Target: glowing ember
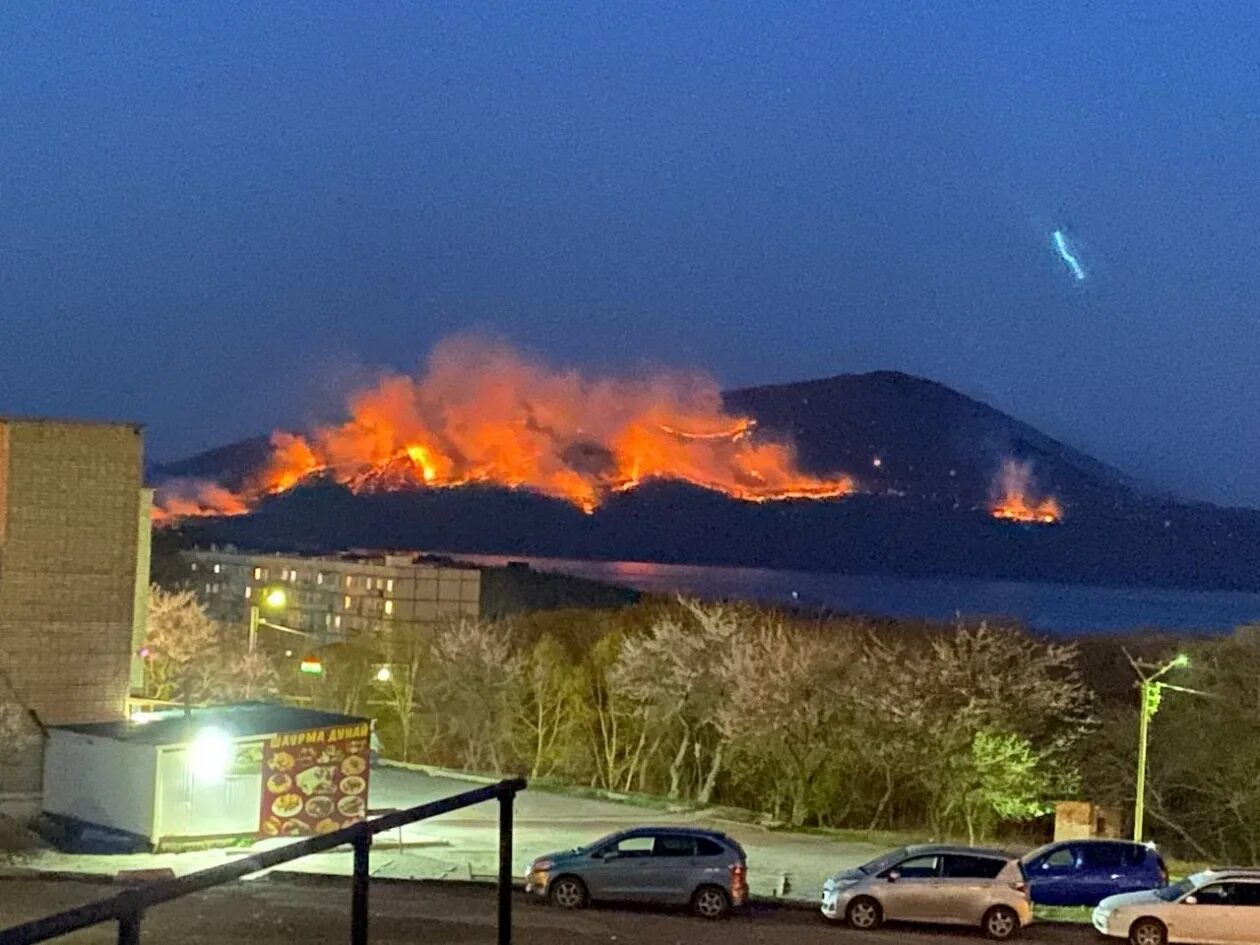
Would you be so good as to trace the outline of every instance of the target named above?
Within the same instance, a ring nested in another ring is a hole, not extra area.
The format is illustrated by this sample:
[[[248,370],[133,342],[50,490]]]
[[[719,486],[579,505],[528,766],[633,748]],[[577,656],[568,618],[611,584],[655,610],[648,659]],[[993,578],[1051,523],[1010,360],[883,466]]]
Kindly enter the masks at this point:
[[[1031,462],[1023,462],[1007,459],[1003,463],[995,483],[994,493],[996,497],[990,508],[990,513],[995,518],[1029,524],[1056,524],[1062,520],[1062,509],[1058,501],[1052,496],[1036,498]]]
[[[590,513],[611,493],[629,490],[651,479],[680,480],[747,501],[844,496],[856,489],[850,477],[817,478],[799,471],[791,445],[754,440],[755,421],[723,412],[718,385],[709,377],[661,374],[642,380],[590,379],[571,371],[556,372],[505,347],[468,338],[453,338],[437,346],[420,378],[389,375],[349,398],[348,420],[301,435],[279,432],[271,436],[272,454],[265,469],[240,497],[221,489],[245,510],[263,495],[283,492],[315,476],[327,477],[359,493],[483,483],[530,490],[569,501]],[[232,503],[205,501],[162,506],[168,514],[236,514]]]

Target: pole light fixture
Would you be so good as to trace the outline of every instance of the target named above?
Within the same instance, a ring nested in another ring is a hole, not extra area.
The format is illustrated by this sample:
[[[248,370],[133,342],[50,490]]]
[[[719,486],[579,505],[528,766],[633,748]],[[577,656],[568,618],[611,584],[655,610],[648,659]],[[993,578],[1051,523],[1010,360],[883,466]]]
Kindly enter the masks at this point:
[[[1138,686],[1140,693],[1140,706],[1138,742],[1138,755],[1133,822],[1133,839],[1137,842],[1143,841],[1148,747],[1150,723],[1160,707],[1164,690],[1168,689],[1198,695],[1208,695],[1199,691],[1164,682],[1162,678],[1174,670],[1188,668],[1192,662],[1188,654],[1180,653],[1170,660],[1162,664],[1152,664],[1137,660],[1125,650],[1125,654],[1138,677]]]

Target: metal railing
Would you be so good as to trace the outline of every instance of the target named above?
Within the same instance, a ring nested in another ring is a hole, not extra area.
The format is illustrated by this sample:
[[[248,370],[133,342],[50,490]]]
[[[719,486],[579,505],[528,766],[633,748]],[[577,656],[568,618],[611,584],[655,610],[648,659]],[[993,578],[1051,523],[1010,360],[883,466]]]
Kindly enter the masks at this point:
[[[221,866],[123,891],[109,898],[0,930],[0,945],[31,945],[105,922],[118,922],[118,945],[139,945],[141,924],[145,912],[155,906],[220,885],[281,864],[348,844],[353,846],[350,945],[368,945],[369,854],[373,835],[469,806],[497,799],[499,803],[499,856],[497,886],[498,945],[511,945],[513,812],[515,795],[526,788],[525,779],[511,779],[397,812],[271,850],[260,852]]]

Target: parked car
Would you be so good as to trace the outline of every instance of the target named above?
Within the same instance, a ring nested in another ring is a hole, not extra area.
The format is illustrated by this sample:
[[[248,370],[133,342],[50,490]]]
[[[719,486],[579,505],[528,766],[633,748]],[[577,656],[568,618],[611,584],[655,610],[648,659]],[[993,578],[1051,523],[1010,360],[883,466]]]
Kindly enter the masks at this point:
[[[689,905],[696,914],[707,919],[717,919],[747,902],[747,862],[744,850],[731,838],[717,831],[679,827],[643,827],[613,834],[584,847],[539,858],[532,863],[526,875],[526,891],[567,910],[583,907],[593,900],[654,902],[664,904]]]
[[[1169,943],[1255,944],[1260,941],[1260,869],[1238,869],[1202,872],[1162,889],[1129,893],[1105,898],[1093,911],[1093,925],[1103,935],[1126,939],[1133,945],[1165,945]]]
[[[825,881],[822,898],[822,915],[832,921],[845,921],[856,929],[874,929],[887,920],[957,924],[978,926],[991,938],[1003,941],[1019,933],[1031,920],[1031,905],[1019,862],[1006,852],[961,846],[939,845],[917,845],[897,849],[853,870],[838,873]]]
[[[1021,861],[1033,902],[1040,905],[1073,906],[1095,906],[1106,897],[1130,892],[1162,888],[1168,884],[1168,873],[1163,860],[1153,847],[1135,842],[1115,840],[1078,840],[1051,843],[1029,853]]]

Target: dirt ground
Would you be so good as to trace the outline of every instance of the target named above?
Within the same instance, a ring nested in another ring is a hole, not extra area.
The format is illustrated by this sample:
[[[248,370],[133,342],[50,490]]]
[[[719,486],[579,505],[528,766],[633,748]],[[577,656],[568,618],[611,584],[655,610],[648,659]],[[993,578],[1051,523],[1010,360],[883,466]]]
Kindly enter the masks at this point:
[[[514,942],[523,945],[761,945],[766,942],[793,945],[954,945],[984,940],[972,930],[893,927],[865,934],[826,925],[816,913],[806,909],[761,906],[722,922],[709,923],[684,915],[637,909],[594,908],[575,913],[563,912],[516,895],[514,906]],[[262,879],[240,882],[157,907],[145,917],[142,934],[144,945],[196,945],[229,942],[245,945],[316,945],[349,941],[349,884],[345,879],[274,874]],[[424,942],[428,945],[492,945],[496,940],[494,887],[471,884],[374,881],[370,892],[371,942],[383,945]],[[0,928],[113,894],[118,887],[69,881],[0,879]],[[1098,940],[1089,927],[1046,925],[1027,929],[1022,942],[1094,945]],[[71,944],[116,942],[116,926],[110,925],[82,931],[55,941]]]

